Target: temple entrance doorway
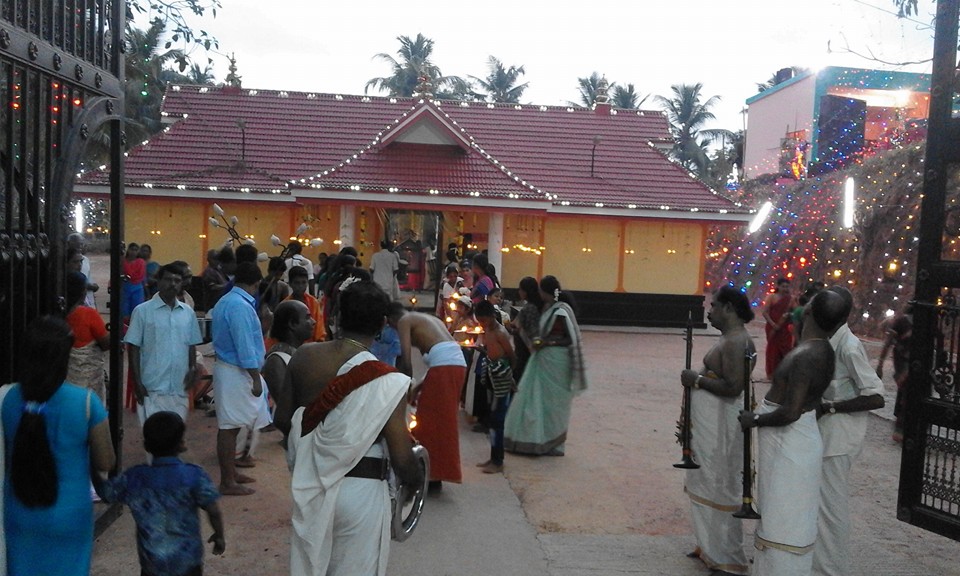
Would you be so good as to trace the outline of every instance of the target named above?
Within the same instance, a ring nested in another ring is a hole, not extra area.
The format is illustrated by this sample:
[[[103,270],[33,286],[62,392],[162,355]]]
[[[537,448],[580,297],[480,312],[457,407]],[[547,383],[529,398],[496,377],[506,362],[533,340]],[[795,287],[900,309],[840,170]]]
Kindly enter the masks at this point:
[[[440,271],[437,265],[437,248],[440,244],[442,231],[442,215],[438,212],[388,209],[381,212],[383,239],[390,241],[401,260],[401,268],[398,278],[403,302],[411,308],[433,309]]]

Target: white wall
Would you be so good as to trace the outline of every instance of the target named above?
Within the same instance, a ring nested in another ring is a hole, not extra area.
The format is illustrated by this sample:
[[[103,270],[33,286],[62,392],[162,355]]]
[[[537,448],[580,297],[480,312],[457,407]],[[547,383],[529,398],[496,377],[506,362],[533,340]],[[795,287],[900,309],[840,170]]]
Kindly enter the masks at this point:
[[[815,137],[813,130],[813,113],[816,82],[816,76],[811,74],[786,86],[771,91],[748,105],[747,130],[744,157],[744,169],[745,179],[754,178],[762,174],[777,173],[779,164],[780,145],[787,132],[806,130],[806,140],[812,143]]]

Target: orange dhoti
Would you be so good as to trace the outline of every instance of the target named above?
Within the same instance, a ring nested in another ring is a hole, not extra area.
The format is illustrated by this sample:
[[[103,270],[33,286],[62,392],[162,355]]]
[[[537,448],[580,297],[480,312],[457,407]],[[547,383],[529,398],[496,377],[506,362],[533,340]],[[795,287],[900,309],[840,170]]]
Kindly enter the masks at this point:
[[[466,368],[462,366],[436,366],[428,369],[420,389],[417,404],[417,425],[413,430],[413,435],[427,449],[430,459],[430,480],[460,483],[462,478],[459,444],[458,414],[460,391],[464,381]]]

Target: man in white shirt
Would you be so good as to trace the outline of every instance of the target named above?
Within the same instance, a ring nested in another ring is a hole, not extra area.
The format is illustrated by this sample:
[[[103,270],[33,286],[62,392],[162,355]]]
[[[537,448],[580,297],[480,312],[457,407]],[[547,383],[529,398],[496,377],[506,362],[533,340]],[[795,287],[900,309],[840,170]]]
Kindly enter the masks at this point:
[[[823,458],[817,540],[814,552],[812,575],[838,576],[850,574],[849,544],[850,540],[849,475],[853,463],[863,447],[870,410],[884,407],[883,384],[873,368],[861,343],[845,321],[828,340],[836,353],[836,365],[834,375],[817,410],[818,423],[823,443]],[[852,296],[846,288],[834,286],[829,289],[844,298],[846,308],[844,318],[848,318],[854,304]]]
[[[174,411],[186,420],[188,408],[187,390],[194,384],[196,365],[195,346],[202,341],[196,316],[193,310],[177,298],[182,282],[182,269],[173,263],[161,267],[158,273],[158,292],[149,300],[139,305],[134,309],[129,327],[124,340],[128,346],[131,369],[131,383],[134,387],[141,424],[151,415],[160,411]]]
[[[78,233],[71,233],[67,239],[67,246],[76,250],[82,256],[82,263],[79,271],[87,278],[87,290],[84,302],[84,305],[92,308],[96,308],[95,293],[100,287],[91,279],[91,266],[90,259],[84,254],[86,243],[85,237]]]
[[[399,300],[400,296],[400,292],[397,278],[397,274],[400,268],[400,258],[398,254],[390,250],[391,244],[387,239],[380,242],[381,250],[373,255],[371,260],[370,269],[373,277],[373,281],[381,287],[393,301]]]
[[[284,261],[286,266],[281,279],[284,283],[289,283],[288,274],[290,269],[295,266],[301,266],[307,270],[308,278],[308,290],[311,295],[315,295],[315,280],[313,263],[302,254],[302,245],[297,241],[291,241],[286,248],[291,252],[292,256]]]

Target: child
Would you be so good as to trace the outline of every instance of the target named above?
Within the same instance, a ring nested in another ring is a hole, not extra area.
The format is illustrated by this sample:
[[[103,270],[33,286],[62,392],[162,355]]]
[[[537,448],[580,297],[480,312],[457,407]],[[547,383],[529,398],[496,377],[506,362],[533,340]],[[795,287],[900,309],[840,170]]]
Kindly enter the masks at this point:
[[[370,352],[376,356],[378,360],[396,368],[397,359],[401,353],[401,348],[399,336],[396,330],[389,323],[384,325],[380,333],[370,347]],[[404,310],[403,304],[397,301],[392,301],[388,307],[388,311],[387,318],[403,316],[397,312]]]
[[[197,508],[204,508],[214,532],[207,542],[213,542],[213,553],[219,555],[224,552],[225,546],[222,516],[216,500],[221,496],[208,475],[198,466],[182,462],[176,455],[185,450],[184,440],[185,424],[178,414],[162,410],[150,416],[143,425],[145,449],[154,456],[152,465],[138,465],[111,479],[105,480],[97,479],[95,483],[104,501],[124,503],[129,506],[137,526],[137,544],[142,576],[202,576],[204,550]]]
[[[501,288],[497,287],[492,289],[487,298],[493,305],[498,317],[499,322],[505,327],[508,327],[510,320],[510,314],[502,309],[503,295]]]
[[[456,263],[450,263],[445,270],[445,275],[441,283],[440,294],[436,309],[437,316],[444,320],[448,313],[448,307],[451,297],[458,294],[459,289],[463,287],[463,280],[459,275],[459,270]]]
[[[505,328],[498,322],[496,310],[491,302],[484,300],[477,304],[474,311],[475,318],[484,331],[483,338],[486,354],[486,366],[484,378],[493,397],[490,408],[489,420],[491,451],[490,460],[479,464],[483,473],[490,474],[503,472],[504,450],[504,422],[515,384],[513,379],[512,368],[516,360],[510,337]]]

